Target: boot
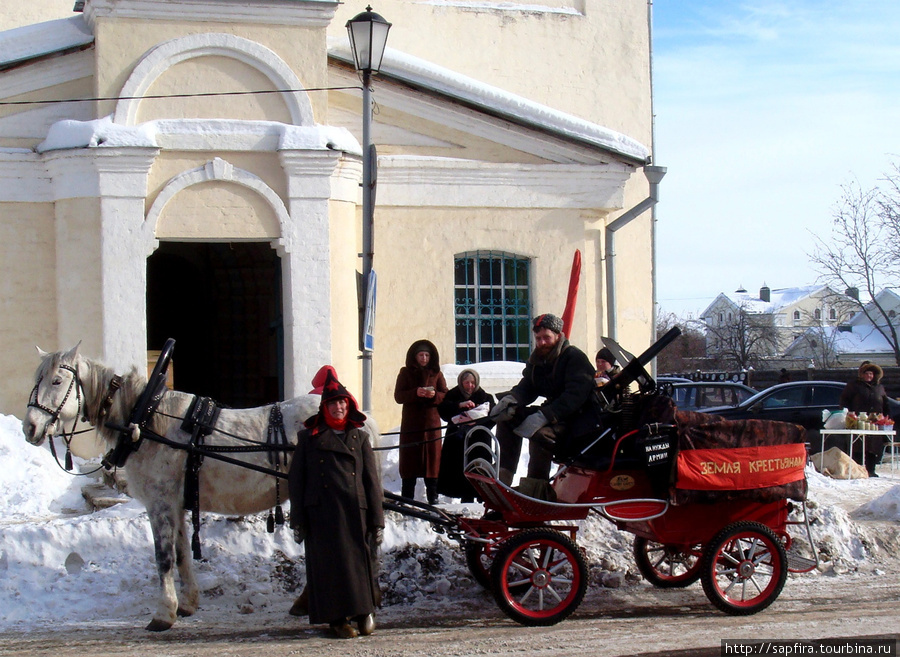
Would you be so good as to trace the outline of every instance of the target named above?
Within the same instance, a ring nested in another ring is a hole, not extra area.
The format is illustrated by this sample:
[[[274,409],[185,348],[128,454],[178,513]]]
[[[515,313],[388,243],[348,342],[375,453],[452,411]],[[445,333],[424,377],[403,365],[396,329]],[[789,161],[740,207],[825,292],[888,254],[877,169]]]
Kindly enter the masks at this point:
[[[366,636],[371,635],[374,631],[376,626],[375,625],[374,614],[370,614],[357,616],[353,619],[357,622],[359,635]]]
[[[543,478],[525,477],[520,480],[520,484],[515,489],[522,494],[535,499],[555,502],[556,498],[555,492],[550,485],[549,481]]]
[[[308,610],[309,598],[308,587],[305,586],[300,594],[293,604],[288,613],[293,616],[298,616],[300,617],[308,615]]]
[[[511,486],[515,473],[508,469],[504,468],[499,468],[499,481],[507,486]]]
[[[411,499],[415,499],[416,478],[402,478],[401,481],[401,496],[405,498]]]
[[[434,505],[438,502],[437,483],[437,478],[424,478],[425,483],[426,497],[428,504]]]
[[[352,627],[346,618],[330,623],[330,628],[335,635],[339,638],[346,639],[359,637],[359,633],[356,628]]]

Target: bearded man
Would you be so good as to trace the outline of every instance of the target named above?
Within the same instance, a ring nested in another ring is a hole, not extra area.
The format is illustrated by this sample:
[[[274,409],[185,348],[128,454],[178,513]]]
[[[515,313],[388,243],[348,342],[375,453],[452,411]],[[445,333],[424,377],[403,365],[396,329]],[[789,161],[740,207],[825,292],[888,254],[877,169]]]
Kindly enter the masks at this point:
[[[529,460],[527,477],[519,489],[535,497],[550,498],[549,479],[555,442],[567,432],[566,421],[593,401],[594,368],[587,356],[578,348],[570,344],[563,332],[563,324],[560,318],[551,314],[543,314],[533,320],[535,347],[526,364],[521,381],[493,408],[491,416],[497,423],[497,438],[501,449],[499,478],[502,483],[511,485],[520,456],[523,438],[529,438]],[[540,396],[546,400],[539,406],[529,406]]]

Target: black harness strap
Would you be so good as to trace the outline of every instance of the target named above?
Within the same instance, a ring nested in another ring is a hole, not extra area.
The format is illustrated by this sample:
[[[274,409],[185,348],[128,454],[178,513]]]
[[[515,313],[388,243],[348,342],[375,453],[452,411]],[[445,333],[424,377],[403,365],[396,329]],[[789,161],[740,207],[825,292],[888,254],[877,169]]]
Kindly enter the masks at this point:
[[[270,412],[267,433],[267,445],[271,448],[268,452],[269,463],[275,467],[276,473],[280,473],[282,466],[286,467],[288,463],[288,451],[289,443],[285,429],[283,415],[280,409],[280,405],[276,402]],[[276,524],[280,526],[284,524],[285,518],[280,502],[280,478],[276,476],[276,503],[274,513],[270,510],[267,520],[267,533],[274,533]]]
[[[188,408],[181,426],[182,430],[191,434],[191,440],[187,447],[188,455],[185,479],[184,499],[185,507],[191,510],[193,532],[191,545],[194,559],[202,559],[199,535],[200,524],[199,493],[199,472],[202,464],[203,456],[196,448],[202,448],[204,438],[212,433],[218,418],[220,410],[211,398],[195,396]]]

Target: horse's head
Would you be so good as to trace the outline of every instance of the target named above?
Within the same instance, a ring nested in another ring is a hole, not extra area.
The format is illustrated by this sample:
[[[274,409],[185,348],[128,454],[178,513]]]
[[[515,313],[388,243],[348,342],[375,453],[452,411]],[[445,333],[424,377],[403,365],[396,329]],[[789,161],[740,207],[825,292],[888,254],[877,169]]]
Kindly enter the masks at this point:
[[[53,435],[68,423],[74,424],[83,410],[84,396],[78,372],[79,362],[78,351],[79,344],[67,352],[47,353],[38,348],[42,363],[36,370],[34,387],[31,393],[23,422],[23,431],[28,442],[34,445],[41,445],[48,435]]]

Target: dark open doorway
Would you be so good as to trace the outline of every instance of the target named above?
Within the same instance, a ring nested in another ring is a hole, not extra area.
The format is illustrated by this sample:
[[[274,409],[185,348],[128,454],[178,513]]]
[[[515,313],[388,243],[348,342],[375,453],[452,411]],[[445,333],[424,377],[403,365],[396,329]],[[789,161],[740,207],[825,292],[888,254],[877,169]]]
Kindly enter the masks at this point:
[[[213,398],[220,403],[237,408],[257,406],[283,399],[283,330],[280,259],[268,243],[196,243],[162,242],[147,264],[147,302],[148,350],[160,349],[168,337],[176,339],[173,361],[174,387],[179,390]]]

